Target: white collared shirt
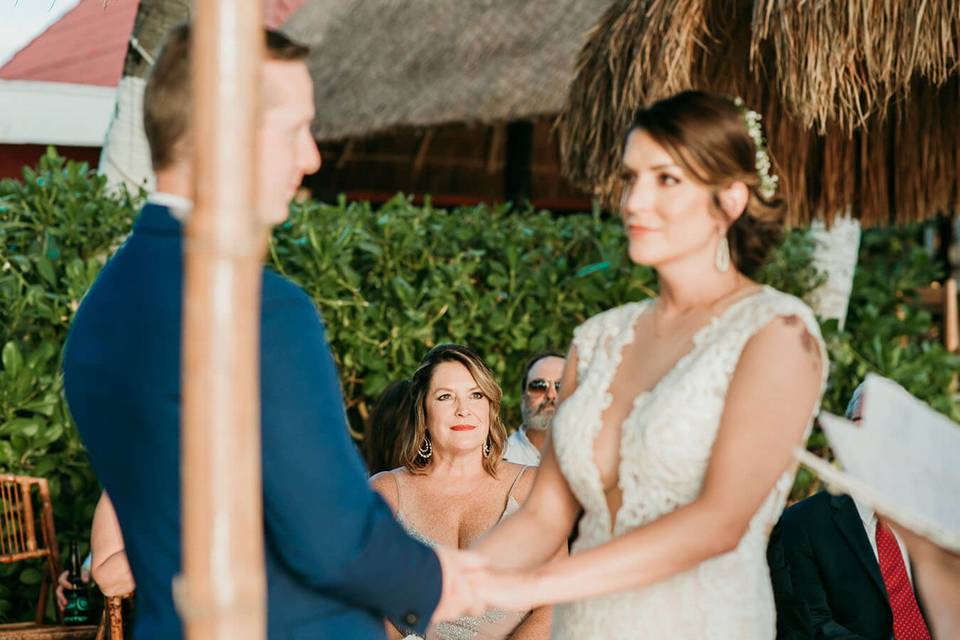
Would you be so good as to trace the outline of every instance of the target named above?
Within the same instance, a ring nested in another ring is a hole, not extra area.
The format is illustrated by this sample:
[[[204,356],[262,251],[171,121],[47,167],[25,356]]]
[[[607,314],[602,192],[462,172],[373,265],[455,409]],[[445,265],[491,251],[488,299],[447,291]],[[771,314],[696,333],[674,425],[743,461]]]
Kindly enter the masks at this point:
[[[174,218],[181,222],[185,221],[192,211],[194,204],[190,199],[177,195],[158,191],[150,194],[147,198],[147,202],[168,208]]]
[[[532,444],[526,434],[526,427],[522,426],[508,438],[506,450],[504,454],[504,460],[512,463],[530,466],[539,466],[541,461],[541,454],[538,448]]]
[[[878,558],[876,535],[877,518],[874,511],[870,506],[863,504],[854,498],[854,503],[866,531],[868,539],[874,554],[874,556]],[[891,530],[897,543],[903,557],[907,572],[912,586],[913,585],[912,572],[906,547],[897,534]]]

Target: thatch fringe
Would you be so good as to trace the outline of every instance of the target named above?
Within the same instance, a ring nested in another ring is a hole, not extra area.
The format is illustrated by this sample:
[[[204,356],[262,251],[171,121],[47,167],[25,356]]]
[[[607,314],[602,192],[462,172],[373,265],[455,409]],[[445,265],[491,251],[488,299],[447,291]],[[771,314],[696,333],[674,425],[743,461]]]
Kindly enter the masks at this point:
[[[620,161],[622,138],[637,107],[649,101],[693,86],[692,72],[695,60],[705,47],[709,36],[704,18],[704,0],[620,0],[609,9],[592,32],[578,59],[576,78],[570,87],[568,105],[560,119],[561,132],[574,131],[584,138],[576,139],[560,134],[561,154],[585,173],[574,178],[576,183],[594,185],[609,181]],[[579,157],[579,149],[589,149],[588,157]],[[609,195],[610,186],[600,188]],[[604,96],[604,101],[596,101],[595,96]]]
[[[819,186],[819,197],[813,201],[815,211],[829,212],[831,216],[845,213],[853,199],[856,192],[857,173],[855,169],[856,147],[855,140],[838,129],[835,128],[826,132],[818,146],[821,156],[821,169],[819,173],[824,179],[811,181]]]
[[[898,219],[915,221],[925,218],[928,211],[939,211],[947,213],[959,213],[960,201],[957,197],[957,183],[960,178],[960,154],[957,150],[960,145],[960,123],[958,117],[960,106],[960,77],[955,76],[939,89],[924,81],[915,81],[911,99],[896,105],[896,123],[892,132],[892,167],[897,180],[893,181],[894,189],[894,206]]]
[[[876,119],[858,133],[859,141],[859,190],[855,212],[865,226],[873,226],[890,222],[891,204],[890,195],[891,191],[889,165],[890,161],[889,148],[889,133],[880,118]]]
[[[780,191],[787,204],[788,223],[792,226],[811,219],[811,202],[808,195],[812,190],[811,182],[816,185],[816,181],[807,168],[818,159],[819,144],[816,135],[799,127],[794,120],[783,116],[778,103],[772,101],[764,113],[768,138],[768,150],[776,173],[780,179]]]
[[[558,121],[564,170],[570,180],[615,204],[624,135],[636,108],[691,86],[741,97],[764,117],[770,154],[788,207],[790,224],[803,224],[849,211],[867,226],[923,219],[939,213],[960,213],[960,13],[954,0],[853,0],[842,2],[785,2],[779,0],[620,0],[607,11],[583,47],[565,108]]]
[[[914,76],[924,77],[935,85],[941,85],[960,68],[960,12],[954,0],[845,0],[841,2],[783,2],[779,0],[757,0],[754,5],[751,45],[751,64],[756,65],[764,43],[772,44],[780,97],[789,105],[789,109],[807,128],[816,126],[822,133],[833,122],[848,132],[865,124],[868,117],[884,110],[889,100],[903,98],[909,91]]]

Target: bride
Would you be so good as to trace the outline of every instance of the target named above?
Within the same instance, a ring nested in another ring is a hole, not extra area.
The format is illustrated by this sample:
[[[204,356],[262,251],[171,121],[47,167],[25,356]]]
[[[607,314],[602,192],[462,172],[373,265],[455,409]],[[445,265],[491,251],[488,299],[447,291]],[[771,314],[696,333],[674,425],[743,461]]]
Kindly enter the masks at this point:
[[[552,440],[526,504],[476,545],[497,572],[478,585],[479,594],[494,606],[527,609],[555,602],[554,639],[666,638],[769,639],[775,636],[775,611],[765,553],[769,532],[783,508],[796,469],[791,450],[805,442],[824,387],[829,363],[814,315],[800,300],[750,280],[779,236],[783,213],[757,117],[737,101],[701,92],[683,92],[640,111],[630,130],[623,155],[622,217],[632,261],[654,266],[659,276],[660,298],[616,307],[591,318],[576,329],[561,386],[561,404],[554,422]],[[569,557],[547,563],[572,528],[580,509],[579,535]]]

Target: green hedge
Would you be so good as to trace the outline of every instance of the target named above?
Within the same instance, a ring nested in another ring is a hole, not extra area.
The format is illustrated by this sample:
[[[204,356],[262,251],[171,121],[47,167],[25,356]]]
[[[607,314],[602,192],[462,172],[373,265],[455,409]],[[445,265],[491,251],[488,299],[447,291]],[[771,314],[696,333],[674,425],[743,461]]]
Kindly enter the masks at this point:
[[[408,375],[424,352],[436,343],[452,341],[468,343],[486,358],[504,385],[506,424],[517,425],[520,368],[528,353],[547,347],[566,349],[574,326],[601,309],[656,294],[653,271],[630,264],[619,223],[599,214],[557,216],[543,212],[484,207],[440,210],[399,197],[376,209],[365,203],[295,204],[290,220],[275,231],[271,247],[270,264],[302,285],[314,297],[326,320],[331,344],[339,364],[352,425],[359,432],[362,417],[388,381]],[[0,372],[0,470],[49,477],[61,546],[77,538],[85,548],[93,506],[99,490],[62,399],[58,357],[74,310],[101,267],[129,231],[140,197],[108,195],[103,180],[81,165],[65,161],[51,151],[19,181],[0,181],[0,324],[3,368]],[[914,290],[940,274],[916,242],[917,229],[867,233],[865,237],[846,332],[825,324],[832,360],[831,381],[824,407],[841,412],[851,389],[871,369],[893,378],[955,420],[960,420],[957,389],[949,386],[960,359],[948,355],[932,335],[930,316],[913,303]],[[801,296],[821,281],[810,263],[813,248],[805,233],[792,232],[762,276],[764,281]],[[36,566],[0,565],[0,619],[25,619],[40,575]],[[808,474],[800,473],[794,493],[801,496],[814,486]],[[814,434],[809,446],[823,448],[822,435]]]
[[[60,354],[69,323],[82,296],[131,226],[135,204],[130,198],[107,196],[104,180],[92,174],[84,164],[67,163],[49,151],[36,169],[24,168],[23,181],[3,180],[0,184],[0,339],[3,369],[0,375],[0,471],[43,476],[49,479],[57,530],[64,552],[67,541],[78,539],[86,552],[90,522],[99,488],[62,398]],[[20,620],[28,616],[41,576],[39,563],[0,564],[0,619]]]
[[[607,304],[649,296],[656,282],[651,269],[632,266],[623,254],[620,231],[598,214],[557,217],[545,212],[512,213],[503,208],[478,207],[453,211],[413,206],[400,196],[375,210],[368,203],[307,204],[295,206],[290,219],[273,237],[271,265],[303,286],[317,302],[326,321],[333,350],[338,358],[351,417],[357,419],[390,381],[410,374],[428,348],[442,342],[466,342],[485,358],[503,383],[508,424],[516,424],[520,367],[528,353],[549,347],[566,349],[573,327]]]

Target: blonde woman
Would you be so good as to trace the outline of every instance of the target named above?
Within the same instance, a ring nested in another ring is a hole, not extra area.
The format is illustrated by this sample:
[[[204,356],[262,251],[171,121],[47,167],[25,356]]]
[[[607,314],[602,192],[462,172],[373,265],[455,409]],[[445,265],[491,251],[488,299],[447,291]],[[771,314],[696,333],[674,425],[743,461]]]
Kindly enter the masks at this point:
[[[411,380],[407,419],[402,423],[398,445],[402,467],[378,474],[371,479],[372,486],[381,494],[410,533],[428,545],[465,549],[485,533],[519,508],[528,495],[536,469],[502,461],[507,433],[499,417],[501,390],[485,362],[467,347],[452,344],[435,347],[426,355]],[[427,640],[464,640],[541,639],[549,637],[550,607],[513,611],[506,608],[490,610],[480,617],[464,617],[432,627],[427,634]],[[392,638],[402,637],[398,630],[390,629]]]

